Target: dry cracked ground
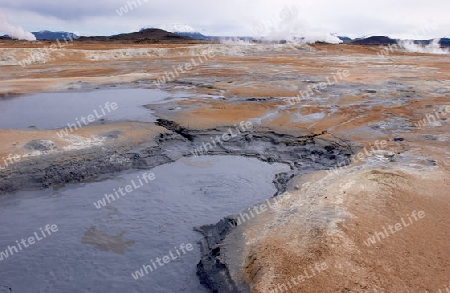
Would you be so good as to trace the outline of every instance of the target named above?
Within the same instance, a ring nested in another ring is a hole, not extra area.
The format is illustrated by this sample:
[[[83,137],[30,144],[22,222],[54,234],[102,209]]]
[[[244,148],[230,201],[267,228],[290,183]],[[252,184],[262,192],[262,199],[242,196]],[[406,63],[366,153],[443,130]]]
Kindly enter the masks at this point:
[[[122,84],[145,88],[158,88],[156,81],[179,65],[190,63],[194,65],[159,87],[170,92],[189,92],[191,98],[148,106],[160,118],[171,120],[188,129],[204,129],[230,125],[251,119],[263,127],[279,133],[298,135],[316,134],[325,139],[331,139],[362,149],[355,152],[349,165],[331,171],[321,171],[293,178],[289,183],[288,191],[279,196],[277,204],[248,219],[231,232],[223,242],[223,257],[234,280],[248,284],[251,292],[443,292],[450,286],[450,146],[450,59],[448,55],[416,54],[398,51],[384,57],[378,55],[382,48],[319,44],[311,46],[227,44],[153,45],[115,45],[75,43],[46,54],[44,48],[48,43],[35,44],[2,42],[0,46],[0,95],[6,98],[34,92],[86,89]],[[166,129],[150,123],[122,122],[89,126],[73,133],[70,139],[58,137],[54,131],[34,129],[0,131],[0,158],[10,154],[20,154],[25,162],[29,157],[46,156],[49,151],[30,153],[24,146],[32,140],[47,140],[53,143],[52,151],[68,154],[78,149],[104,144],[121,146],[148,141]],[[99,139],[102,133],[116,130],[121,133],[116,139],[106,141]],[[33,55],[41,57],[22,68],[18,63]],[[309,90],[311,94],[298,97],[299,91]]]

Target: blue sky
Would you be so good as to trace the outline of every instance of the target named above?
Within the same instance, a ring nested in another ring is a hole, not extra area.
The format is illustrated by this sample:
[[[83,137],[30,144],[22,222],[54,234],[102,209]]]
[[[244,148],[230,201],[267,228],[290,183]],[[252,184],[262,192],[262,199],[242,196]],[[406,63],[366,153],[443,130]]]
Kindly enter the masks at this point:
[[[22,27],[29,31],[37,31],[46,29],[76,32],[85,35],[107,35],[117,33],[136,31],[143,27],[150,27],[162,24],[170,25],[175,23],[186,24],[205,34],[214,35],[232,35],[249,36],[257,33],[262,35],[293,34],[300,35],[304,33],[320,34],[330,32],[356,37],[368,35],[387,35],[398,38],[428,38],[441,37],[450,35],[450,0],[430,0],[426,1],[408,0],[341,0],[337,1],[323,0],[301,0],[297,1],[287,0],[263,0],[259,1],[247,0],[208,1],[204,0],[163,0],[132,0],[138,5],[131,10],[127,0],[102,0],[92,1],[80,0],[76,1],[68,0],[0,0],[0,9],[6,13],[11,24]],[[128,6],[128,12],[120,16],[116,10]],[[0,33],[2,28],[0,19]]]

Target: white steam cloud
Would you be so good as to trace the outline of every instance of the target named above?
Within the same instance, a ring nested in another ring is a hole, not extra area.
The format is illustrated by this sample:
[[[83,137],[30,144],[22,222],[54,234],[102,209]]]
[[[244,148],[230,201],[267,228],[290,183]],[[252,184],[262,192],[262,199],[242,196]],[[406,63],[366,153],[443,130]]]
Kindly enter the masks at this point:
[[[6,12],[0,10],[0,32],[4,32],[4,33],[8,34],[9,37],[21,40],[35,41],[36,37],[31,33],[27,31],[25,31],[22,27],[18,27],[11,24],[8,19]]]
[[[411,52],[419,53],[438,54],[449,54],[449,49],[447,48],[448,49],[441,48],[440,43],[440,39],[434,39],[429,45],[425,45],[415,44],[413,41],[409,40],[404,41],[400,41],[400,44],[406,51]]]
[[[338,37],[334,36],[330,33],[324,32],[313,32],[307,22],[300,17],[300,7],[296,5],[289,6],[285,6],[279,14],[273,15],[271,19],[254,23],[252,31],[253,37],[263,37],[264,40],[273,41],[278,41],[282,40],[294,43],[301,42],[312,43],[316,42],[339,43],[343,42]]]

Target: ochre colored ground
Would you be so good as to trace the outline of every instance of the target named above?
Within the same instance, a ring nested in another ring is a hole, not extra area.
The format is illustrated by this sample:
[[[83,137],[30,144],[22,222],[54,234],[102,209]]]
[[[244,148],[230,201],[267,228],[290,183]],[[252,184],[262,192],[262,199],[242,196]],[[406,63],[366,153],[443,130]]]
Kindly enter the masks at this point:
[[[205,129],[255,119],[265,127],[279,132],[296,134],[323,133],[322,138],[341,139],[342,143],[369,146],[386,139],[387,147],[336,173],[319,172],[293,179],[291,190],[280,197],[280,206],[253,219],[235,231],[232,236],[241,239],[242,260],[237,269],[251,285],[253,292],[331,292],[434,292],[450,285],[450,214],[449,187],[450,153],[449,143],[450,113],[443,112],[420,129],[414,125],[443,106],[450,105],[450,60],[448,56],[393,52],[387,57],[377,56],[382,48],[344,45],[285,46],[181,45],[166,45],[74,44],[51,54],[54,59],[45,63],[39,61],[23,68],[17,63],[47,44],[0,43],[0,96],[67,89],[80,81],[89,83],[94,87],[112,84],[133,84],[139,80],[142,87],[158,88],[154,81],[176,66],[190,62],[205,50],[212,50],[216,55],[160,88],[174,92],[182,91],[193,95],[188,100],[160,105],[148,105],[159,117],[175,121],[188,128]],[[78,140],[64,140],[57,137],[55,131],[39,130],[0,130],[0,158],[11,153],[25,154],[24,145],[34,139],[51,140],[60,152],[91,146]],[[118,139],[98,143],[140,143],[165,130],[150,124],[126,122],[86,127],[73,135],[86,139],[97,138],[114,129],[122,132]],[[414,211],[425,213],[425,217],[369,247],[363,243],[388,225],[399,223]],[[297,93],[335,76],[337,83],[292,104],[288,103]],[[325,262],[329,268],[295,285],[293,280],[311,265]],[[232,254],[237,243],[227,243]]]
[[[330,176],[324,171],[308,178],[309,182],[296,191],[289,192],[280,199],[280,209],[271,212],[245,226],[246,254],[252,258],[243,263],[244,271],[252,285],[252,292],[291,292],[427,292],[435,292],[449,283],[449,262],[450,229],[448,191],[450,183],[446,172],[427,172],[394,168],[387,170],[366,168],[359,171],[348,169],[337,176]],[[309,277],[314,274],[309,268],[325,262],[327,269],[315,272],[315,276],[298,280],[306,268]],[[379,235],[374,244],[366,246],[367,239],[385,231],[385,227],[389,236]],[[391,233],[388,226],[402,223],[402,218],[405,223],[398,232]],[[424,218],[418,218],[419,211],[424,211]],[[282,291],[284,284],[290,290]],[[412,215],[414,211],[417,221]]]

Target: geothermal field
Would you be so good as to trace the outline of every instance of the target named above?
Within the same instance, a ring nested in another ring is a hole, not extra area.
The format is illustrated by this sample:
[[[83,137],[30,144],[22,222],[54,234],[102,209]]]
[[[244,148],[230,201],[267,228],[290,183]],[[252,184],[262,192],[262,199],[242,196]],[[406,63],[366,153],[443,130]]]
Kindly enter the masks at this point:
[[[450,55],[445,52],[409,52],[405,46],[342,44],[273,43],[236,41],[194,41],[186,39],[157,43],[96,40],[98,39],[32,42],[0,39],[0,292],[384,292],[450,292],[450,146]]]

